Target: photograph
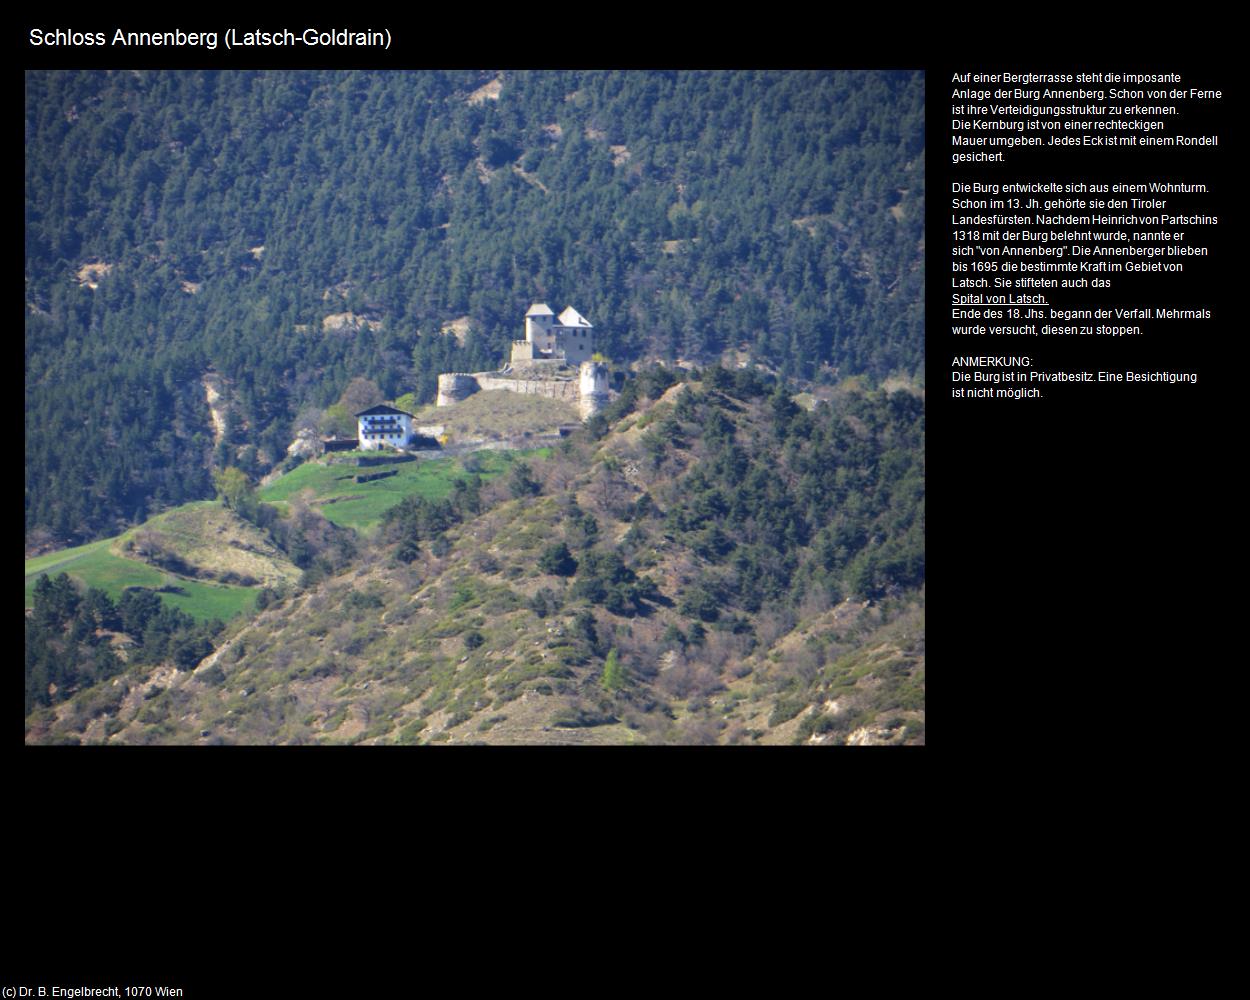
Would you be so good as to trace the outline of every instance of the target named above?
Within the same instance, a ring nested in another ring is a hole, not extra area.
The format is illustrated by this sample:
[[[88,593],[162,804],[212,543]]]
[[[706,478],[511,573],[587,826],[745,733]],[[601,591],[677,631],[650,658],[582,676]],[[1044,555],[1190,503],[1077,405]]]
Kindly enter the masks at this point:
[[[30,38],[24,75],[25,747],[624,747],[785,748],[893,748],[886,755],[925,745],[926,73],[922,68],[373,69],[381,31],[265,36],[185,29],[168,38],[52,28]],[[362,66],[243,68],[238,49],[288,44],[361,52]],[[176,50],[187,65],[163,66],[152,54]]]

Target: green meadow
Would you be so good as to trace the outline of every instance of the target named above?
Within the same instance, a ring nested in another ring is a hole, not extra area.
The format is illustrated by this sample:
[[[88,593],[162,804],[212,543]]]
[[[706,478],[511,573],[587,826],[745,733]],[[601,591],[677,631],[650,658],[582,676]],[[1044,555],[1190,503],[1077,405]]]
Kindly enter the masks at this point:
[[[258,492],[261,500],[281,506],[306,491],[310,502],[331,522],[368,534],[376,528],[385,512],[409,495],[416,494],[432,499],[442,499],[451,492],[453,481],[466,475],[461,458],[442,458],[372,467],[358,468],[351,464],[324,465],[316,462],[306,463]],[[500,475],[522,457],[545,457],[551,449],[543,448],[522,452],[485,450],[473,453],[481,477],[486,482]],[[395,469],[397,475],[359,485],[352,480],[355,475],[375,473]]]
[[[331,522],[366,534],[374,531],[386,511],[413,493],[440,500],[451,492],[453,481],[466,475],[461,458],[448,458],[363,468],[350,464],[325,465],[311,461],[258,491],[258,497],[283,509],[295,496],[303,494]],[[111,538],[25,560],[25,607],[32,607],[34,587],[40,575],[55,576],[63,571],[84,586],[101,588],[117,601],[127,587],[179,587],[184,593],[162,593],[160,599],[200,620],[227,619],[251,610],[260,588],[216,584],[187,579],[137,560],[114,554],[110,549],[117,538]],[[481,451],[472,456],[484,481],[501,475],[522,457],[545,457],[551,449],[543,448],[523,452]],[[356,484],[352,477],[393,469],[398,474],[370,483]]]
[[[108,549],[115,539],[107,539],[63,550],[25,561],[25,607],[32,607],[34,587],[40,575],[55,576],[63,571],[84,586],[103,589],[115,600],[119,599],[127,586],[151,588],[176,585],[186,593],[161,593],[162,600],[200,620],[219,618],[225,620],[252,608],[259,588],[218,585],[189,580],[155,568],[139,561],[113,555]]]

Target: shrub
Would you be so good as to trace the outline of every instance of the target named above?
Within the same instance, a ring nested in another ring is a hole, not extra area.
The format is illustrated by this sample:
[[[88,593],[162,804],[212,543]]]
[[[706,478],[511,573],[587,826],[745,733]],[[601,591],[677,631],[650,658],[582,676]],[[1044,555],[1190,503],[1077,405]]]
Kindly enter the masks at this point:
[[[572,635],[584,641],[593,651],[597,651],[599,640],[595,623],[594,616],[588,611],[584,609],[577,612],[571,625],[570,631]]]
[[[818,712],[812,712],[803,718],[798,728],[798,738],[805,741],[814,734],[823,734],[834,730],[837,726],[835,719],[824,713]]]
[[[597,441],[606,435],[610,429],[610,425],[606,416],[602,412],[594,415],[588,420],[584,422],[583,428],[587,436],[593,441]],[[619,397],[617,403],[621,402]],[[617,414],[618,417],[624,414]]]
[[[559,610],[559,601],[556,595],[548,588],[542,588],[530,598],[529,607],[538,618],[546,618],[555,613]]]
[[[475,606],[479,601],[475,592],[472,582],[464,580],[458,584],[448,605],[449,610],[455,611],[467,606]]]
[[[661,638],[663,644],[670,649],[685,649],[688,642],[687,637],[676,624],[670,623],[665,630]]]
[[[183,641],[176,646],[174,652],[174,660],[177,667],[181,670],[189,670],[193,668],[213,651],[213,645],[204,637],[192,637]]]
[[[614,723],[619,720],[613,715],[591,708],[575,705],[557,711],[552,717],[551,723],[553,727],[566,728],[587,728]]]
[[[345,607],[352,610],[361,610],[382,608],[384,602],[379,595],[372,593],[367,593],[353,590],[344,602]]]
[[[226,676],[222,668],[215,663],[197,674],[198,679],[211,686],[217,686],[224,682]]]
[[[601,605],[617,615],[631,616],[648,612],[644,600],[655,598],[657,589],[653,581],[645,578],[640,580],[616,552],[589,552],[583,558],[571,592],[574,597],[584,597],[592,603]]]
[[[474,563],[474,567],[479,573],[488,574],[493,574],[499,572],[499,565],[497,560],[489,553],[480,553],[475,558]]]
[[[531,469],[525,462],[517,462],[510,475],[508,481],[509,488],[512,496],[519,499],[538,495],[541,491],[541,486],[533,476]]]
[[[578,563],[573,557],[567,546],[563,541],[547,547],[543,552],[539,561],[539,568],[545,573],[566,577],[574,575],[578,568]]]
[[[679,612],[688,617],[711,623],[716,621],[720,614],[720,601],[702,585],[696,585],[689,588],[679,604]]]
[[[768,727],[775,727],[796,717],[810,703],[803,697],[782,697],[777,702],[768,720]]]

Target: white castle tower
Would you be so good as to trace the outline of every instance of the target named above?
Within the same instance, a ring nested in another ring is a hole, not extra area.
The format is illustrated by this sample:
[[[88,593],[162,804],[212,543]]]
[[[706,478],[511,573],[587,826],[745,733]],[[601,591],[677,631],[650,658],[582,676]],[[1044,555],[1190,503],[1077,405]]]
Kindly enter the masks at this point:
[[[525,341],[531,345],[532,357],[552,356],[557,346],[557,336],[553,329],[555,317],[551,309],[545,304],[532,304],[525,316]]]
[[[525,314],[525,340],[513,340],[511,359],[513,365],[537,362],[561,362],[574,367],[590,359],[594,353],[594,326],[570,305],[557,317],[546,303],[534,303]]]
[[[576,311],[572,306],[568,306],[559,316],[556,331],[558,339],[558,347],[563,353],[567,363],[571,365],[577,365],[590,360],[594,352],[594,326]]]
[[[606,407],[609,400],[608,369],[604,363],[592,361],[585,361],[580,365],[579,378],[579,408],[582,419],[586,420]]]

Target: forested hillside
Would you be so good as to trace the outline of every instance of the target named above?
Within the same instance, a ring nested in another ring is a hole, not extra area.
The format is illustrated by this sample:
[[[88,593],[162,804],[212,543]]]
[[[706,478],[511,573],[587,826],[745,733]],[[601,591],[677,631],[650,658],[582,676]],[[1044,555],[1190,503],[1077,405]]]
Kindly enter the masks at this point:
[[[650,368],[631,380],[613,404],[547,456],[518,462],[492,483],[466,468],[442,497],[415,492],[384,512],[377,534],[358,540],[327,538],[297,586],[268,591],[255,616],[206,625],[154,613],[153,595],[125,594],[117,607],[96,591],[81,598],[66,580],[42,581],[27,625],[27,743],[305,744],[309,743],[736,744],[913,744],[925,742],[924,402],[916,389],[866,392],[851,379],[801,408],[779,381],[754,370],[713,367],[681,383],[670,369]],[[262,515],[289,543],[296,526]],[[310,531],[319,516],[306,507],[303,524]]]
[[[573,304],[594,322],[606,353],[620,363],[646,357],[706,361],[738,349],[787,376],[829,382],[834,374],[920,374],[923,364],[924,77],[918,73],[748,72],[116,72],[29,72],[25,79],[26,532],[67,544],[105,536],[165,506],[213,495],[211,469],[233,463],[258,476],[282,459],[297,416],[335,401],[354,377],[373,379],[389,399],[414,390],[420,403],[432,399],[437,372],[499,365],[529,303]],[[223,440],[216,444],[201,378],[216,373],[229,403]],[[444,324],[468,316],[466,336],[443,334]]]

